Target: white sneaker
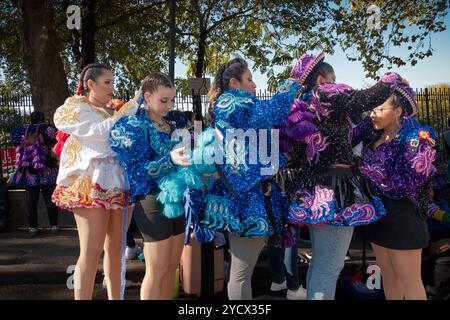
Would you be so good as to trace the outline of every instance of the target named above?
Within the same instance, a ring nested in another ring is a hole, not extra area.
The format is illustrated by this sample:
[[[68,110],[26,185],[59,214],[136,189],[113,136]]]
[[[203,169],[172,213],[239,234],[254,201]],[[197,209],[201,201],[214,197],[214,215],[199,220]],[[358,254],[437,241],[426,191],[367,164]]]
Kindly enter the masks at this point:
[[[142,248],[141,248],[137,245],[133,246],[135,247],[129,247],[127,246],[125,250],[125,254],[126,260],[130,260],[134,259],[142,252]]]
[[[300,287],[296,290],[289,290],[288,289],[286,298],[289,300],[306,300],[307,298],[307,290],[300,285]]]
[[[307,251],[309,252],[305,252],[305,256],[310,260],[312,259],[312,251]]]
[[[270,290],[273,291],[279,291],[287,289],[286,279],[284,282],[280,284],[273,282],[271,284]]]
[[[134,283],[130,280],[126,279],[125,288],[128,288],[134,285]],[[107,289],[107,285],[106,278],[105,276],[103,280],[102,287],[103,289]]]

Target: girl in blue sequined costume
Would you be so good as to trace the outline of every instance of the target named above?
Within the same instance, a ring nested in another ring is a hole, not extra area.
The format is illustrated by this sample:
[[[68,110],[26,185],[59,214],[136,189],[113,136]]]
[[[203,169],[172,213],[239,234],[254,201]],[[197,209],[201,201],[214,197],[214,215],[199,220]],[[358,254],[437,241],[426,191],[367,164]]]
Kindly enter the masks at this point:
[[[255,85],[246,62],[241,59],[234,59],[220,67],[216,75],[214,86],[210,93],[211,101],[214,106],[214,123],[220,147],[217,152],[223,154],[223,163],[216,163],[220,178],[216,180],[210,193],[205,215],[205,222],[211,229],[229,231],[231,262],[230,280],[228,284],[229,299],[252,299],[251,286],[251,276],[261,250],[268,236],[281,233],[285,223],[286,201],[277,187],[269,179],[271,174],[275,174],[279,166],[285,165],[285,158],[276,156],[276,162],[266,174],[260,169],[271,167],[258,161],[251,161],[251,146],[265,146],[259,135],[248,147],[244,140],[239,140],[235,135],[241,130],[248,133],[253,130],[257,135],[261,132],[267,134],[274,125],[279,124],[284,120],[300,87],[296,81],[290,80],[284,81],[272,99],[263,101],[259,100],[255,97]],[[258,158],[261,159],[261,152],[257,152]],[[264,131],[258,129],[270,129]],[[271,152],[277,152],[273,148]]]
[[[141,289],[141,299],[171,299],[174,279],[183,248],[185,224],[184,212],[181,202],[186,187],[199,188],[202,184],[199,177],[190,170],[179,166],[189,166],[188,157],[183,147],[174,148],[177,142],[171,140],[172,127],[163,119],[172,108],[175,95],[175,88],[168,77],[160,73],[152,73],[142,81],[142,94],[139,103],[140,107],[136,115],[125,117],[117,122],[110,133],[110,145],[124,165],[129,180],[131,200],[137,203],[134,215],[137,225],[144,239],[144,254],[146,266],[146,270]]]
[[[378,264],[381,268],[384,292],[387,300],[426,300],[426,295],[421,276],[421,265],[422,249],[429,245],[429,236],[424,212],[428,209],[429,197],[428,189],[431,177],[436,170],[434,163],[436,156],[435,144],[437,139],[433,129],[420,124],[412,117],[416,114],[418,107],[414,91],[409,87],[406,81],[396,74],[391,74],[384,77],[398,82],[391,96],[378,106],[372,110],[369,125],[362,124],[371,134],[363,150],[363,160],[360,164],[360,170],[370,182],[382,200],[387,212],[386,216],[379,221],[369,225],[369,236]]]

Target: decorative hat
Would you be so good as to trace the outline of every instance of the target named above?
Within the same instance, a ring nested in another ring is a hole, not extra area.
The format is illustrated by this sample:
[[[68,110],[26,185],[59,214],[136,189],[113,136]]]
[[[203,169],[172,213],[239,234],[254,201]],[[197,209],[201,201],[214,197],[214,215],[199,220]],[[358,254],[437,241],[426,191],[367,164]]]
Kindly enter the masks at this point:
[[[395,87],[394,92],[397,96],[399,96],[405,105],[408,116],[414,116],[418,111],[418,105],[416,95],[412,88],[402,82]]]
[[[418,105],[416,95],[412,88],[410,87],[398,73],[390,72],[383,75],[380,79],[380,81],[389,84],[394,94],[401,98],[406,107],[406,111],[409,116],[414,116],[418,111]]]
[[[300,57],[292,69],[291,73],[291,77],[297,79],[301,85],[303,85],[308,76],[309,76],[317,65],[325,59],[325,55],[322,51],[320,54],[315,57],[311,55],[305,53]]]

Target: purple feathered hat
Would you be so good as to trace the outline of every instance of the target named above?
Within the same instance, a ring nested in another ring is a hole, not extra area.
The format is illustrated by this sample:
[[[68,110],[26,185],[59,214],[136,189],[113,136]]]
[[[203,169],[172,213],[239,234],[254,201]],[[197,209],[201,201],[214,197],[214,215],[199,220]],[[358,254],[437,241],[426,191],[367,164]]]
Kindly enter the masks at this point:
[[[301,85],[303,85],[307,77],[311,74],[313,70],[318,64],[324,60],[325,55],[322,51],[320,54],[315,57],[306,53],[301,56],[296,63],[292,69],[291,73],[291,77],[297,79]]]

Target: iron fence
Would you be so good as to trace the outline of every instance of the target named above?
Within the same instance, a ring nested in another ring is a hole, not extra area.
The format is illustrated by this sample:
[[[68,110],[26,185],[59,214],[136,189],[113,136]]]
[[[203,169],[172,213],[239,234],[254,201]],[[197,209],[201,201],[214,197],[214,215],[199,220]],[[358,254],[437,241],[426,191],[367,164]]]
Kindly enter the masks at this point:
[[[31,97],[30,95],[0,95],[0,156],[3,178],[13,171],[15,160],[15,151],[11,143],[10,136],[10,132],[17,127],[26,124],[29,118],[29,114],[34,110]],[[432,126],[435,130],[439,137],[440,150],[439,161],[444,164],[448,159],[444,146],[443,135],[446,130],[450,129],[448,126],[448,117],[450,117],[450,89],[446,88],[430,89],[426,88],[424,89],[416,89],[419,106],[419,111],[417,117],[420,122]],[[203,116],[207,114],[209,107],[208,99],[206,95],[188,95],[178,94],[175,99],[175,109],[183,111],[194,111],[194,104],[200,105],[200,109]],[[260,100],[270,99],[274,93],[260,90],[256,95]],[[122,92],[115,97],[126,101],[132,97],[132,93],[128,92]]]

